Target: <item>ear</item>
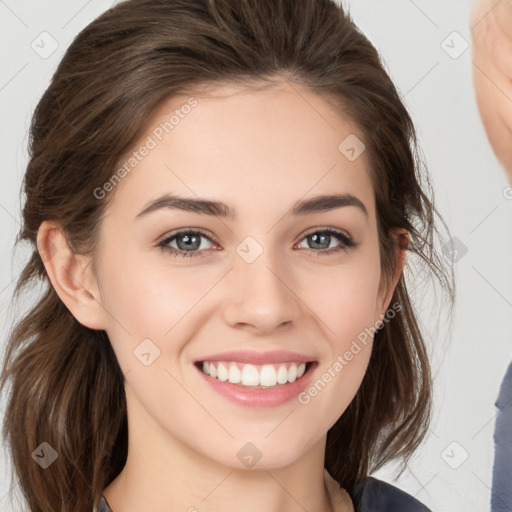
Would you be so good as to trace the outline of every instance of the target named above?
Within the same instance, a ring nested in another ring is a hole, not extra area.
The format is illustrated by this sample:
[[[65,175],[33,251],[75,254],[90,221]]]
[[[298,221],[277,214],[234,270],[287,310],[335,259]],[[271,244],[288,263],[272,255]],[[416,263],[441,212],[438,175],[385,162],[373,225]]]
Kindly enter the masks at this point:
[[[106,318],[105,311],[101,304],[98,284],[91,267],[92,259],[88,257],[74,253],[70,248],[61,226],[57,223],[52,221],[44,221],[39,228],[37,236],[37,246],[52,285],[62,301],[78,322],[92,329],[101,330],[106,328]]]
[[[402,228],[397,228],[390,233],[394,240],[394,246],[396,247],[395,260],[395,271],[391,279],[386,279],[387,276],[382,275],[379,287],[376,311],[377,315],[375,322],[375,324],[380,326],[383,322],[382,318],[383,318],[389,306],[395,289],[402,274],[405,263],[405,256],[409,238],[409,232]]]

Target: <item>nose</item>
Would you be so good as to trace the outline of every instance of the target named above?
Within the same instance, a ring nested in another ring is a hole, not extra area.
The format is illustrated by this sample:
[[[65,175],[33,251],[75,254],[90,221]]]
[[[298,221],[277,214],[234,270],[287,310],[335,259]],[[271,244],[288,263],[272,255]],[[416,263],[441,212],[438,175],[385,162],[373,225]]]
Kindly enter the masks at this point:
[[[226,322],[232,327],[252,330],[254,334],[269,334],[279,327],[295,325],[299,320],[303,306],[298,294],[297,286],[294,282],[293,273],[287,268],[284,259],[279,259],[269,250],[264,250],[255,260],[250,263],[237,255],[234,261],[234,267],[226,278],[224,285],[225,297],[223,308],[223,315]]]

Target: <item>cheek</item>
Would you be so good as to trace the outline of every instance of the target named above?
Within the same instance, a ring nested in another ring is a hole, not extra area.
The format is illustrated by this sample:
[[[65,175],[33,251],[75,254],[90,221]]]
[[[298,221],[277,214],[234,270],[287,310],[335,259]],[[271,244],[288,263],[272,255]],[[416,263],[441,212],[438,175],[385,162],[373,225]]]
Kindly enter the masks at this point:
[[[302,296],[318,317],[326,337],[337,351],[343,350],[347,344],[361,332],[375,324],[376,310],[380,277],[380,267],[378,258],[373,256],[370,252],[366,253],[361,252],[358,258],[354,257],[349,264],[324,269],[315,273],[314,286],[303,287],[304,292]]]
[[[332,283],[331,287],[324,297],[318,299],[316,309],[321,312],[321,317],[329,327],[330,337],[335,344],[342,344],[350,337],[356,336],[361,330],[374,324],[376,307],[378,283],[368,278],[368,280],[360,280],[356,283],[350,283],[345,280],[338,283]]]
[[[332,288],[330,300],[326,297],[323,303],[318,305],[318,310],[322,312],[322,319],[328,327],[323,330],[329,343],[323,363],[318,369],[316,380],[298,397],[301,404],[310,404],[314,411],[314,417],[323,419],[323,428],[327,430],[339,419],[354,398],[366,373],[373,346],[373,337],[376,330],[375,319],[375,307],[377,284],[374,279],[364,279],[357,282],[340,284],[336,289]]]
[[[166,355],[170,340],[183,339],[183,345],[187,339],[183,329],[201,306],[201,301],[215,282],[214,276],[184,268],[178,269],[163,265],[134,264],[129,257],[117,259],[115,265],[105,261],[105,269],[112,269],[103,273],[102,286],[102,300],[108,325],[107,332],[122,368],[126,371],[134,366],[134,356],[141,344],[149,339],[158,348],[153,348],[156,354]],[[182,349],[173,342],[173,353]],[[164,362],[164,357],[154,361],[159,363]]]
[[[315,406],[321,410],[318,414],[326,417],[332,426],[353,399],[364,377],[372,350],[374,334],[377,328],[378,312],[376,308],[378,296],[378,290],[381,272],[379,260],[370,251],[366,255],[361,252],[357,263],[341,267],[336,272],[332,271],[315,282],[322,285],[322,294],[319,287],[309,298],[320,318],[320,323],[325,337],[329,342],[329,350],[319,373],[317,382],[304,395],[304,404],[321,393],[323,397]]]

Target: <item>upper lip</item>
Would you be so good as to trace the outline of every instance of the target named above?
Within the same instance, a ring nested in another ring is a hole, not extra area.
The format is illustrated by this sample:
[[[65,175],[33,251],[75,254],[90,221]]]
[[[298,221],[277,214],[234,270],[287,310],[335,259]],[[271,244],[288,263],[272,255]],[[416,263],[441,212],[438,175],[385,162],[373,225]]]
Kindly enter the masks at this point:
[[[240,350],[236,351],[232,351],[213,354],[196,360],[196,362],[211,361],[217,361],[236,362],[254,364],[271,364],[289,362],[311,362],[316,360],[313,357],[289,351],[280,350],[263,352]]]

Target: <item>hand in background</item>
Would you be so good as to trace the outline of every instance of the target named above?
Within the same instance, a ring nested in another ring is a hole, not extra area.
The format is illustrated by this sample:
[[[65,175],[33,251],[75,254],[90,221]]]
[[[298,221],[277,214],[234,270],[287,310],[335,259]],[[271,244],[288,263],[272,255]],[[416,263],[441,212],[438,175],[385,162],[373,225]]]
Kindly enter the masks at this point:
[[[500,163],[508,175],[508,179],[512,184],[512,0],[476,0],[473,7],[470,24],[472,37],[473,79],[478,109],[490,143]]]
[[[472,36],[473,80],[479,112],[490,143],[509,180],[512,185],[512,0],[476,0],[472,11],[470,23]],[[493,468],[493,480],[491,494],[491,512],[504,512],[512,509],[512,488],[511,484],[512,466],[512,362],[502,383],[498,399],[495,404],[498,410],[494,435],[495,453]]]

